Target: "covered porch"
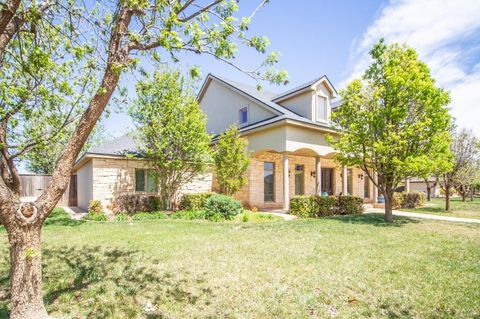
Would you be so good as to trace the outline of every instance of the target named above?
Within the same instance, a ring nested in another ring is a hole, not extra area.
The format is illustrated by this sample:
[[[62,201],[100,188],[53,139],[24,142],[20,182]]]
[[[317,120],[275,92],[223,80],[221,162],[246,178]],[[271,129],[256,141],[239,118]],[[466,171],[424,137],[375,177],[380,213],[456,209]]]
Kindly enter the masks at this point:
[[[248,183],[235,195],[244,205],[261,209],[276,209],[289,210],[290,198],[296,195],[351,195],[363,198],[365,202],[372,202],[377,196],[377,191],[373,184],[360,168],[352,167],[341,167],[333,160],[335,152],[326,141],[324,135],[297,127],[281,127],[259,135],[255,134],[248,137],[251,154],[251,163],[247,173]]]

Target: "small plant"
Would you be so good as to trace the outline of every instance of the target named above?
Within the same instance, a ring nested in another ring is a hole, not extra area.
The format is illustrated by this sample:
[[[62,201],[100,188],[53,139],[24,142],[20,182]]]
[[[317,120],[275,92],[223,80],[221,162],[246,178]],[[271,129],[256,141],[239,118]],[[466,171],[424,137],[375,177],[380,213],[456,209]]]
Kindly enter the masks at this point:
[[[96,213],[99,214],[104,212],[102,204],[100,200],[91,200],[89,204],[88,212]]]
[[[206,201],[213,195],[216,193],[211,192],[207,192],[205,193],[198,193],[184,194],[181,199],[179,207],[182,210],[188,211],[189,210],[201,210],[205,208]]]
[[[168,215],[163,212],[151,212],[153,213],[147,212],[139,212],[135,214],[134,213],[132,220],[135,221],[149,220],[164,219],[168,218]]]
[[[170,217],[174,219],[197,220],[198,219],[202,220],[206,219],[206,216],[205,211],[198,210],[188,210],[186,211],[179,211],[171,214]]]
[[[242,223],[243,222],[247,222],[249,221],[249,217],[247,213],[243,213],[241,216]]]
[[[252,207],[251,211],[255,213],[258,212],[258,208],[256,207]]]
[[[119,213],[115,215],[114,220],[114,221],[119,222],[124,222],[129,220],[129,215],[127,213],[123,212],[121,213]]]
[[[206,202],[205,207],[207,219],[216,219],[218,218],[217,214],[222,215],[224,219],[228,220],[231,219],[240,213],[241,213],[243,208],[240,202],[228,196],[224,195],[217,194],[210,197]]]
[[[108,219],[104,212],[96,213],[98,212],[89,211],[85,217],[84,218],[85,220],[94,221],[108,221]]]

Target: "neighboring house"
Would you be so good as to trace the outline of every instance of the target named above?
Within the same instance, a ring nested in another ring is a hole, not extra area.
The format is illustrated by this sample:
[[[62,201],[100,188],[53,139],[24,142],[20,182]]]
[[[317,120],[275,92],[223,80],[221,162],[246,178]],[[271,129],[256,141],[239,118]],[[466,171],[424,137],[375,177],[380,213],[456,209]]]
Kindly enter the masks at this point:
[[[332,101],[338,93],[325,75],[281,94],[272,93],[264,90],[259,91],[254,87],[214,76],[208,75],[198,95],[199,106],[207,115],[207,130],[217,136],[231,124],[236,123],[239,127],[241,135],[249,141],[248,149],[251,154],[251,163],[247,173],[248,183],[235,195],[247,207],[288,209],[289,200],[293,195],[326,194],[332,195],[343,194],[350,194],[364,198],[366,202],[372,202],[378,191],[359,168],[339,167],[333,160],[335,152],[326,139],[327,133],[333,136],[337,134],[330,121],[333,105]],[[132,138],[124,136],[111,143],[104,145],[85,154],[76,164],[74,170],[78,178],[78,198],[79,206],[85,208],[91,199],[100,199],[106,207],[117,194],[129,193],[154,193],[156,185],[153,185],[142,161],[124,158],[124,151],[136,149]],[[184,192],[191,192],[217,190],[217,184],[211,173],[200,177],[185,187]]]
[[[427,190],[426,185],[424,180],[420,178],[411,178],[409,182],[409,190],[412,191],[421,192],[425,194],[426,195],[427,194]],[[439,182],[438,184],[437,182],[436,186],[431,189],[431,197],[434,198],[442,196],[441,195]],[[433,185],[435,181],[435,179],[434,178],[430,178],[430,184]]]

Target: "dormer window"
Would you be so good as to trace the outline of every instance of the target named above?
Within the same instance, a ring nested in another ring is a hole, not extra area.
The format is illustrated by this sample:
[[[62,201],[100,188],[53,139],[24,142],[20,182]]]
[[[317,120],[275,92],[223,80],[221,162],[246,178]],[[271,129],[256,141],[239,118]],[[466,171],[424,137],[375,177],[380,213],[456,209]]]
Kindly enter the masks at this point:
[[[241,126],[246,125],[248,121],[248,109],[249,108],[245,107],[239,110],[239,122]]]
[[[316,119],[317,121],[326,122],[327,120],[327,116],[328,112],[327,110],[328,104],[328,100],[327,96],[317,95],[316,104]]]

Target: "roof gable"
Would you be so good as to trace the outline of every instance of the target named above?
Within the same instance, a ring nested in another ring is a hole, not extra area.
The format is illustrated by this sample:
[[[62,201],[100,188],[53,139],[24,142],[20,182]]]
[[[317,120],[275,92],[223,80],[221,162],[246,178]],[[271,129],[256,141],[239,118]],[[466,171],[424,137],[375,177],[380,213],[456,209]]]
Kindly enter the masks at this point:
[[[304,92],[310,90],[315,90],[319,83],[324,83],[331,93],[334,99],[338,94],[335,88],[326,75],[324,75],[319,78],[314,79],[296,87],[280,94],[272,98],[272,102],[279,102],[291,98]]]

